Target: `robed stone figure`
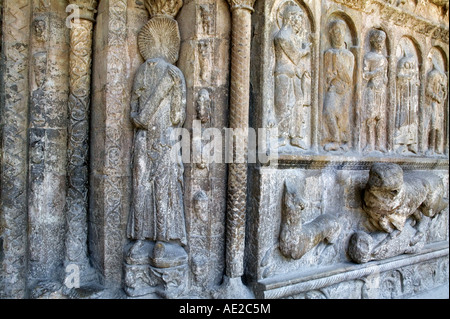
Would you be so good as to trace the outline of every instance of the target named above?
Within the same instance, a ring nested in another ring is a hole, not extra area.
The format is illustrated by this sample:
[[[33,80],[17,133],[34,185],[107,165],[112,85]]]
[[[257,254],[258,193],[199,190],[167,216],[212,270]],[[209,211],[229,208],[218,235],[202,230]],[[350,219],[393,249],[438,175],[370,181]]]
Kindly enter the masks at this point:
[[[133,181],[132,201],[127,233],[129,238],[139,241],[147,240],[186,245],[186,233],[183,203],[183,165],[180,152],[175,146],[178,141],[174,136],[174,130],[182,127],[185,119],[186,95],[186,87],[183,74],[177,67],[160,58],[154,58],[146,61],[139,69],[136,75],[134,84],[131,107],[131,118],[135,127],[132,166]]]

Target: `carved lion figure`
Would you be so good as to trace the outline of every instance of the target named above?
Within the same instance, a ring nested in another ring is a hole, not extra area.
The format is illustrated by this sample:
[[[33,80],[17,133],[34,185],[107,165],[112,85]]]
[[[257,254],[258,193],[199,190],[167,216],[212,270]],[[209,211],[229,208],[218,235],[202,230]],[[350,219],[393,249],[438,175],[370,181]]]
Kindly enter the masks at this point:
[[[434,174],[421,172],[403,174],[403,170],[399,165],[390,163],[377,163],[372,166],[369,175],[369,179],[365,189],[363,207],[368,216],[372,225],[378,230],[390,233],[396,229],[400,231],[402,230],[408,218],[412,217],[416,220],[420,220],[423,215],[433,217],[447,207],[449,203],[444,200],[444,186],[441,178]]]

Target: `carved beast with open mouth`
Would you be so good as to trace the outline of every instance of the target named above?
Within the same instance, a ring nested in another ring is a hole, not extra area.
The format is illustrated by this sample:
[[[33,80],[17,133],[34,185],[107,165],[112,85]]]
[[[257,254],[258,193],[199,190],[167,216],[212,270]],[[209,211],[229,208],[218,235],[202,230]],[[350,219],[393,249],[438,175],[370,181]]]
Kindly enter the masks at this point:
[[[363,207],[375,229],[390,233],[396,229],[400,231],[402,230],[408,218],[412,217],[416,220],[420,220],[423,215],[433,217],[447,207],[449,203],[444,200],[444,186],[440,177],[434,174],[417,172],[404,174],[402,169],[399,165],[390,163],[377,163],[372,166],[369,175],[369,179],[365,190]]]

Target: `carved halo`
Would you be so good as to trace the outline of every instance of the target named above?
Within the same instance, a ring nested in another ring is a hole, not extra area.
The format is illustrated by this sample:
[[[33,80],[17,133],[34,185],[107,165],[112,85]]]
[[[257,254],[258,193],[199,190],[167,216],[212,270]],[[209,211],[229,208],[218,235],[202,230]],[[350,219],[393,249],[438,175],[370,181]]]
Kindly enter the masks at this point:
[[[177,22],[173,19],[166,17],[160,16],[151,19],[141,30],[138,36],[138,42],[139,50],[144,59],[146,60],[154,58],[162,58],[174,65],[177,61],[179,56],[180,42],[180,36]]]
[[[283,16],[284,12],[287,7],[294,6],[299,7],[302,12],[304,13],[302,8],[301,8],[297,2],[290,0],[284,2],[279,5],[276,13],[276,17],[277,25],[279,29],[282,27],[283,23]]]

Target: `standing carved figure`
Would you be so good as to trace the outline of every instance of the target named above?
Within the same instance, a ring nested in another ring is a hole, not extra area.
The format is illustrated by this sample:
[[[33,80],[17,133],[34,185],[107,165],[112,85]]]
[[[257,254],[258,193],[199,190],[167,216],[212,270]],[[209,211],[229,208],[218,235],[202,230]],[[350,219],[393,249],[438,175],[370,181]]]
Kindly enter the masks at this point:
[[[323,111],[323,118],[325,125],[325,143],[324,147],[325,151],[336,151],[340,149],[344,151],[348,151],[350,138],[349,115],[349,105],[348,96],[352,90],[353,77],[355,60],[353,53],[346,49],[345,36],[347,24],[342,20],[338,19],[331,22],[329,32],[332,47],[324,53],[325,83],[325,95]]]
[[[447,76],[435,66],[428,74],[427,86],[425,91],[427,99],[426,108],[423,113],[425,134],[427,141],[427,154],[430,155],[434,153],[439,154],[443,154],[444,121],[444,106],[447,95]]]
[[[301,125],[304,121],[303,111],[304,101],[304,93],[302,89],[302,80],[307,72],[302,61],[306,56],[310,54],[310,43],[305,42],[302,36],[302,30],[304,26],[303,19],[304,19],[303,12],[298,6],[287,6],[282,15],[282,27],[274,37],[276,64],[274,73],[275,79],[275,109],[276,119],[280,136],[280,146],[286,145],[289,140],[292,145],[305,149],[306,147],[302,137],[300,133]]]
[[[133,162],[133,191],[131,215],[128,232],[129,237],[136,240],[149,240],[166,242],[177,241],[181,244],[186,244],[182,191],[183,167],[180,154],[174,153],[172,149],[177,141],[171,139],[172,130],[181,127],[185,118],[185,96],[186,92],[183,74],[179,69],[161,58],[148,59],[139,69],[135,79],[133,94],[131,118],[135,127],[135,132]]]
[[[395,125],[396,131],[395,144],[395,148],[398,153],[403,153],[408,152],[417,153],[418,125],[418,89],[420,85],[418,77],[418,67],[415,58],[412,56],[405,56],[399,60],[397,68],[397,105]]]
[[[385,132],[385,110],[387,83],[388,82],[387,73],[388,63],[387,58],[383,55],[382,51],[384,47],[386,36],[385,32],[380,30],[373,30],[370,34],[370,39],[371,51],[365,55],[364,60],[363,78],[367,81],[364,97],[364,108],[362,112],[363,116],[363,138],[365,142],[364,152],[370,152],[375,150],[385,152],[384,142]]]
[[[178,131],[184,124],[186,113],[186,85],[184,75],[174,64],[179,59],[180,39],[178,25],[174,17],[183,3],[179,1],[146,1],[146,6],[153,17],[142,29],[138,37],[139,50],[146,61],[139,68],[135,76],[131,104],[131,120],[135,128],[132,162],[133,179],[131,205],[127,232],[128,238],[132,240],[125,259],[126,290],[129,295],[136,296],[156,292],[165,297],[175,297],[183,292],[187,267],[187,254],[184,247],[187,243],[183,199],[183,175],[184,169],[180,150],[176,148]]]

